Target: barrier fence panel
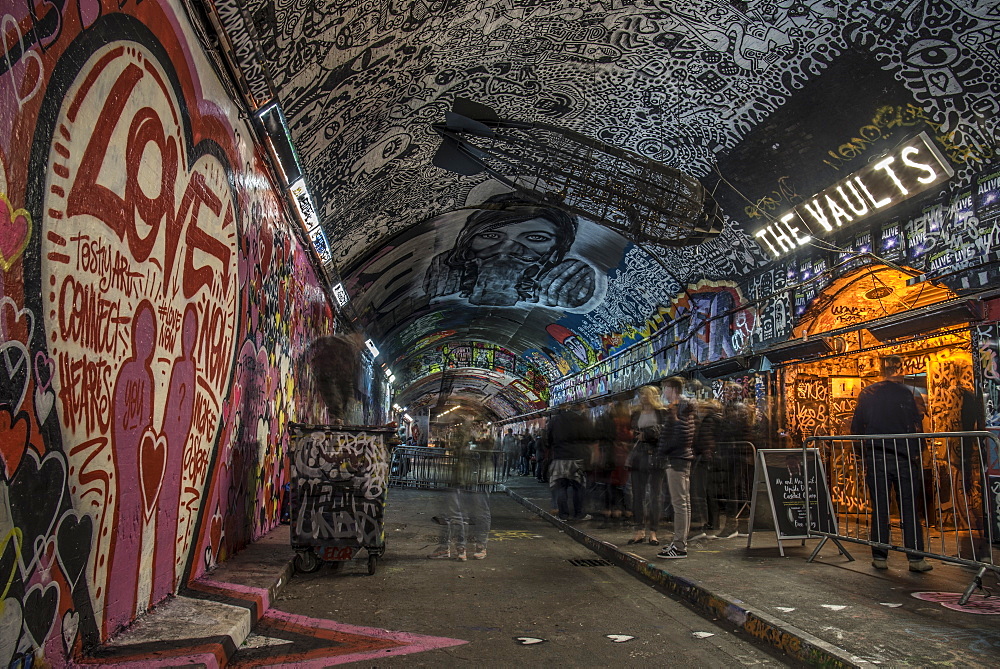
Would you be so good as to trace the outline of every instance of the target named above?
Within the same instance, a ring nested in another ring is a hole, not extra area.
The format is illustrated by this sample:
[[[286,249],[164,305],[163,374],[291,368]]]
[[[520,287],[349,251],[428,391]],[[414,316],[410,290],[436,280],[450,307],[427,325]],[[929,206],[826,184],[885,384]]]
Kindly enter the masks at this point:
[[[945,432],[934,433],[878,435],[815,436],[804,440],[803,449],[818,448],[825,468],[838,524],[836,534],[809,529],[809,535],[825,537],[809,559],[813,560],[829,537],[871,546],[877,559],[889,551],[904,552],[911,560],[929,557],[979,569],[977,575],[959,602],[964,605],[988,569],[1000,575],[995,553],[1000,537],[998,506],[1000,499],[1000,472],[989,469],[1000,453],[1000,443],[991,432]]]
[[[756,455],[756,448],[751,441],[733,441],[731,442],[717,442],[715,451],[712,458],[710,493],[714,493],[719,505],[719,513],[727,517],[726,526],[736,531],[738,522],[747,521],[753,496],[752,488]]]
[[[503,451],[495,450],[470,450],[458,452],[446,448],[401,446],[394,449],[391,456],[389,482],[390,487],[429,489],[461,489],[480,492],[494,492],[506,481],[512,467]]]

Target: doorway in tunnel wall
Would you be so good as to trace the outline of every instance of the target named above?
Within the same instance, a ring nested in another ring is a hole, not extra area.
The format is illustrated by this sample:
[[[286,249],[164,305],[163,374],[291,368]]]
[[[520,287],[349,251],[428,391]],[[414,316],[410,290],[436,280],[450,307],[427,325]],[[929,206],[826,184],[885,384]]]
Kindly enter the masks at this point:
[[[792,445],[799,445],[809,436],[849,434],[858,395],[862,389],[879,380],[879,361],[882,356],[897,355],[903,359],[905,381],[925,411],[924,429],[929,432],[953,431],[961,428],[960,412],[961,398],[956,396],[956,386],[973,392],[978,402],[983,403],[983,392],[975,389],[971,332],[964,331],[931,337],[927,339],[848,354],[819,361],[799,362],[783,367],[777,372],[778,386],[783,389],[782,398],[784,409],[779,429],[789,436]]]

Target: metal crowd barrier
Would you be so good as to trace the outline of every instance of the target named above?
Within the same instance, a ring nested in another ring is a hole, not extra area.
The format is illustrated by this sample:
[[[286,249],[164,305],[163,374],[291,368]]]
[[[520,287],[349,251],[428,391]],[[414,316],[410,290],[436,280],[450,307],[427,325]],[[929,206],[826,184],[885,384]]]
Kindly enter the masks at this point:
[[[720,511],[727,516],[727,522],[733,524],[743,517],[747,517],[752,500],[752,490],[756,453],[756,448],[751,441],[733,441],[731,442],[717,442],[712,464],[712,479],[715,485],[710,484],[709,493],[714,492],[721,506]]]
[[[704,461],[700,456],[694,460],[691,473],[690,492],[692,521],[706,521],[713,517],[726,516],[725,526],[716,528],[738,531],[738,523],[748,521],[752,498],[752,489],[756,451],[754,444],[749,441],[716,442],[716,449],[707,467],[703,467]],[[664,490],[665,518],[673,513],[668,491]]]
[[[481,492],[495,492],[507,479],[514,463],[508,464],[505,452],[498,450],[472,450],[457,452],[449,449],[432,447],[411,447],[399,446],[392,451],[390,463],[389,487],[412,488],[432,490],[459,489]]]
[[[809,559],[813,560],[829,538],[905,553],[916,558],[928,557],[977,569],[977,575],[959,601],[964,605],[976,587],[982,587],[982,578],[988,569],[1000,575],[1000,567],[995,560],[994,543],[1000,541],[1000,470],[991,476],[989,466],[1000,455],[1000,443],[991,432],[944,432],[934,433],[879,435],[816,436],[804,440],[803,449],[817,448],[827,473],[834,513],[838,521],[837,534],[809,529],[809,536],[824,537]],[[819,491],[809,490],[810,498]]]

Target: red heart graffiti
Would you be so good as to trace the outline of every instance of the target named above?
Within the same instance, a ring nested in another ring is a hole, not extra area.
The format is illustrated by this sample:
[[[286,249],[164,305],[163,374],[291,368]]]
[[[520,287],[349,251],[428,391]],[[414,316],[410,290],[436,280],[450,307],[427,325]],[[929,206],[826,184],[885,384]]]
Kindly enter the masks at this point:
[[[31,234],[32,226],[30,214],[24,209],[15,210],[5,194],[0,193],[0,270],[8,271],[26,247]]]
[[[147,430],[143,435],[140,446],[139,459],[140,473],[142,488],[141,488],[146,517],[148,521],[152,516],[163,481],[163,477],[166,465],[167,447],[165,435],[155,435],[151,430]]]
[[[223,530],[222,525],[222,519],[217,510],[216,513],[211,519],[209,535],[210,535],[210,545],[206,550],[206,556],[207,566],[213,566],[221,551],[221,542]]]

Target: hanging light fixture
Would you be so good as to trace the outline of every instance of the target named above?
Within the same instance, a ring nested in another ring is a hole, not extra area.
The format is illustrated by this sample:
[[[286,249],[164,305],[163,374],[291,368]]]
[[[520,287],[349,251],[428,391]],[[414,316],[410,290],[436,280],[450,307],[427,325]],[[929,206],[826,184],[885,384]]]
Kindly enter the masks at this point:
[[[685,246],[701,243],[720,234],[725,224],[721,209],[706,188],[696,179],[664,164],[572,131],[544,123],[501,119],[493,109],[464,98],[457,98],[444,123],[431,125],[443,142],[432,160],[435,166],[467,176],[486,172],[527,200],[582,216],[612,229],[635,242],[671,246]]]

